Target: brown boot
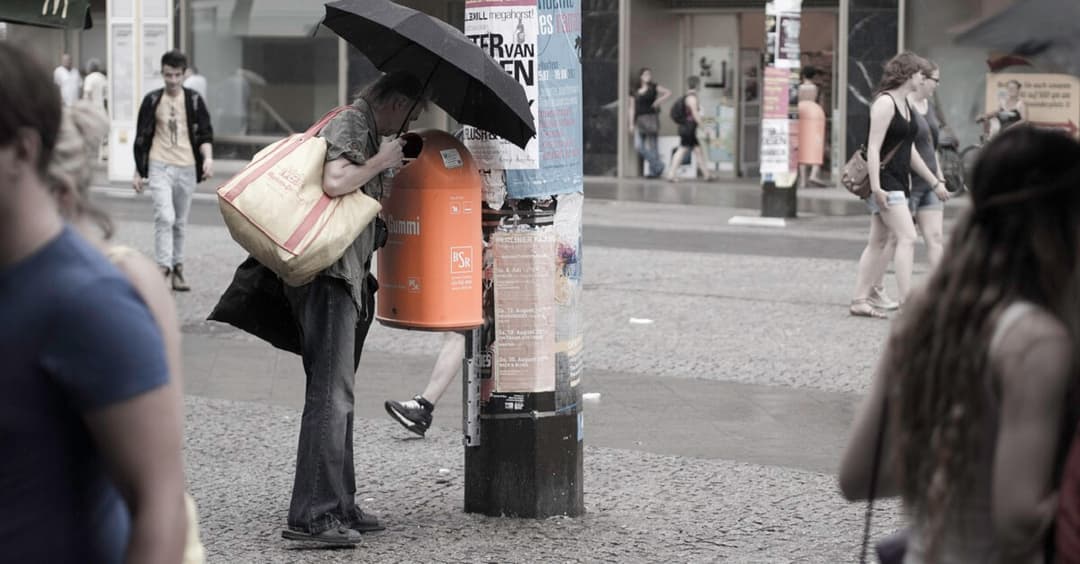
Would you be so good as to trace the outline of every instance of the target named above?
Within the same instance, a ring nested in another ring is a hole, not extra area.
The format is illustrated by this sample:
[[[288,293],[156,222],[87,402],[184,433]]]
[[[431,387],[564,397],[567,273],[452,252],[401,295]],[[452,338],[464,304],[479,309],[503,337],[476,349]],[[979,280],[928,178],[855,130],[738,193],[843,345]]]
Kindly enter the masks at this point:
[[[185,292],[190,290],[190,286],[186,282],[183,275],[183,268],[181,264],[176,264],[171,271],[171,279],[172,289],[175,291]]]

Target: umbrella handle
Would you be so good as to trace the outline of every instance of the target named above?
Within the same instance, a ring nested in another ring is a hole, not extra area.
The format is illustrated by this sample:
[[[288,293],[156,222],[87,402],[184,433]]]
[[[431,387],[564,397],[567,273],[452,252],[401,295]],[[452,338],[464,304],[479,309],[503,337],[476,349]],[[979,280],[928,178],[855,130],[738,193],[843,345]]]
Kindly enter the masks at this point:
[[[433,77],[442,61],[441,59],[437,59],[422,88],[420,96],[415,99],[409,111],[405,116],[404,121],[399,129],[398,136],[399,137],[404,134],[409,123],[409,118],[412,114],[427,91]]]

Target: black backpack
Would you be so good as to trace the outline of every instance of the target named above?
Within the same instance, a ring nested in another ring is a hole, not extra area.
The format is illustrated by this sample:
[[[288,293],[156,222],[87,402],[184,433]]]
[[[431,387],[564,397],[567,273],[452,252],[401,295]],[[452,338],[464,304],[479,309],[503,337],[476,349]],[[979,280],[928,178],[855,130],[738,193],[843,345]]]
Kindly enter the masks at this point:
[[[684,95],[677,99],[673,104],[670,110],[670,117],[677,125],[684,125],[687,120],[687,110],[685,100],[686,96]]]

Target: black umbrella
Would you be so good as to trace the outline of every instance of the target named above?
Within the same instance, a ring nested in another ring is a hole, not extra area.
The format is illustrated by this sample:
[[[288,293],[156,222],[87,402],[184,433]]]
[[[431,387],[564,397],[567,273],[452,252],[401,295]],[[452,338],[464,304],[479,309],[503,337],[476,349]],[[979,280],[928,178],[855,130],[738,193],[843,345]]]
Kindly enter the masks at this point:
[[[954,40],[961,45],[980,46],[1033,59],[1047,70],[1061,70],[1080,76],[1080,3],[1076,0],[1026,0],[1017,2],[1001,11],[975,23],[958,35]]]
[[[520,84],[506,73],[491,57],[455,28],[435,18],[386,0],[342,0],[326,4],[326,14],[322,23],[355,47],[383,72],[405,71],[414,75],[424,83],[431,100],[459,122],[477,127],[503,138],[523,148],[536,133],[530,105]]]

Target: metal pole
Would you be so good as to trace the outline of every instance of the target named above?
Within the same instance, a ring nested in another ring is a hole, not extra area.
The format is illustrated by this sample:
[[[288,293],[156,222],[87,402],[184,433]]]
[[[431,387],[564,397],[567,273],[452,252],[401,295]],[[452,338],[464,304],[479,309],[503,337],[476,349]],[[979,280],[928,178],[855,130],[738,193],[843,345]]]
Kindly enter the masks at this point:
[[[480,380],[477,368],[477,361],[479,357],[479,346],[482,328],[477,328],[463,332],[465,339],[465,356],[463,360],[463,397],[465,409],[463,411],[463,444],[467,448],[481,445],[480,418],[481,408],[480,403],[481,395]]]

